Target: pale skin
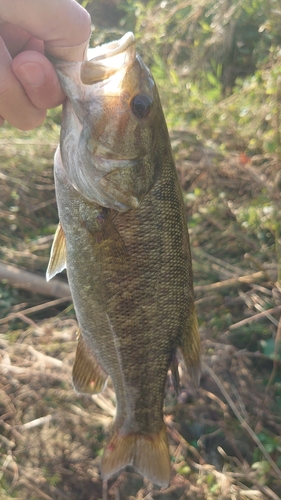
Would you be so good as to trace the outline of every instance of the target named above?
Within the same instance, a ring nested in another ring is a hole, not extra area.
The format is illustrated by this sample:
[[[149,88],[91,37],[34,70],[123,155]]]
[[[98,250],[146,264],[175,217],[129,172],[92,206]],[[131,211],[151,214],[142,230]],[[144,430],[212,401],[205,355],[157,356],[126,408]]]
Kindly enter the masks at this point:
[[[30,130],[42,123],[45,118],[47,109],[55,107],[62,103],[65,97],[59,83],[58,78],[52,64],[44,54],[46,53],[65,60],[74,61],[83,60],[90,35],[91,23],[89,14],[74,0],[0,0],[0,127],[5,121],[22,130]]]

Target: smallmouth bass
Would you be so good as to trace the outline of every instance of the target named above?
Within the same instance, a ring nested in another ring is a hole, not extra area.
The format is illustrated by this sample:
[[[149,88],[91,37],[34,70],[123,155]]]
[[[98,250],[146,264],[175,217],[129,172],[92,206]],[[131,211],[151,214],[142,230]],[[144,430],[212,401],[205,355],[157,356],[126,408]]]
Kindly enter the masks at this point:
[[[163,402],[166,378],[170,365],[177,379],[176,350],[180,351],[193,380],[198,381],[200,369],[200,341],[194,305],[190,248],[181,191],[176,172],[165,120],[155,83],[150,72],[136,52],[133,33],[128,33],[119,40],[89,50],[89,60],[79,63],[56,61],[55,66],[67,99],[64,105],[60,146],[55,155],[55,185],[60,222],[53,243],[47,274],[48,280],[66,267],[79,327],[79,336],[73,372],[73,386],[80,393],[93,394],[103,390],[110,375],[116,393],[117,407],[112,436],[105,449],[102,461],[102,476],[106,479],[127,465],[132,465],[145,477],[161,486],[167,486],[170,478],[170,461],[166,431],[163,421]]]

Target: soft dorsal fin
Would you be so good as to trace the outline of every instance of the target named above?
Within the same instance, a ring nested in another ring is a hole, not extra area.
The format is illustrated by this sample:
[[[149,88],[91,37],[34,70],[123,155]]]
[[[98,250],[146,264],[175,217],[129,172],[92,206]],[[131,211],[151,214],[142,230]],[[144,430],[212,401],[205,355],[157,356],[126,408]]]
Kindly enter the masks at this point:
[[[191,310],[190,319],[189,330],[187,335],[185,335],[179,348],[183,357],[186,366],[190,376],[191,380],[195,386],[198,386],[200,379],[201,366],[200,351],[200,337],[195,309],[193,305]]]
[[[176,352],[174,352],[172,357],[171,366],[171,370],[172,380],[175,391],[177,395],[179,394],[180,384],[180,378],[178,368],[178,361],[177,357]]]
[[[95,394],[103,391],[106,385],[108,376],[96,359],[88,347],[80,332],[78,332],[78,342],[75,360],[72,373],[73,386],[78,393],[87,394]]]
[[[48,281],[52,278],[58,273],[62,272],[66,267],[66,243],[65,236],[64,232],[60,223],[59,223],[55,234],[51,250],[49,263],[46,274],[46,280]]]

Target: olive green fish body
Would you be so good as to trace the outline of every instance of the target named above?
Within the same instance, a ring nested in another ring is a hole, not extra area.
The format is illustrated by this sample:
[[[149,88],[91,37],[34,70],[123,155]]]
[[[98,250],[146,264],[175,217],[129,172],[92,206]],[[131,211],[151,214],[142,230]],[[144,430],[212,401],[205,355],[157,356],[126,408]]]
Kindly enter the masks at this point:
[[[102,144],[95,148],[105,153],[105,140],[109,145],[102,171],[99,154],[94,166],[99,172],[87,169],[87,177],[91,183],[90,173],[97,176],[94,188],[84,189],[84,180],[73,163],[71,174],[68,165],[72,157],[65,145],[76,141],[76,148],[72,155],[76,162],[89,161],[88,152],[78,151],[86,135],[94,136],[95,121],[90,127],[91,116],[86,115],[79,119],[79,141],[71,129],[77,118],[69,104],[65,112],[70,118],[62,134],[61,146],[62,160],[58,150],[55,163],[56,190],[60,222],[49,267],[49,278],[66,265],[70,286],[80,330],[76,359],[73,371],[74,386],[79,392],[99,392],[105,386],[107,375],[111,377],[116,393],[117,411],[112,438],[105,449],[101,471],[105,479],[128,464],[134,465],[147,478],[161,485],[167,485],[169,480],[169,457],[166,433],[163,421],[163,400],[167,373],[177,349],[181,351],[185,362],[194,378],[198,378],[200,359],[199,335],[194,307],[190,248],[181,191],[177,177],[166,126],[157,92],[151,76],[141,60],[130,52],[131,62],[121,80],[121,93],[107,101],[97,125]],[[141,96],[138,110],[120,105],[120,96],[131,102],[135,95]],[[151,116],[132,116],[132,110],[142,115],[146,105],[152,107]],[[108,114],[108,102],[114,102],[116,123]],[[87,83],[92,86],[90,69],[87,65]],[[72,96],[67,86],[65,90],[72,104]],[[100,79],[103,70],[99,67],[97,71]],[[86,132],[83,127],[86,120],[88,124]]]

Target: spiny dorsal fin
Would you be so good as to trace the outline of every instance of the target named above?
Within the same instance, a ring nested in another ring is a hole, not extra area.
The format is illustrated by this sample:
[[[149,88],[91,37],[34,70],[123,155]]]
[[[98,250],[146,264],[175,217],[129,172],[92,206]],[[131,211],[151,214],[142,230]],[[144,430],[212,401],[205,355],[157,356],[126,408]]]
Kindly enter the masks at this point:
[[[52,278],[58,273],[62,272],[66,267],[66,243],[65,236],[64,232],[60,223],[59,223],[55,234],[51,250],[49,263],[46,274],[46,280],[48,281]]]
[[[197,387],[200,380],[201,364],[200,351],[201,353],[200,344],[200,337],[195,309],[193,306],[191,313],[189,330],[185,336],[182,343],[179,347],[183,357],[183,359],[192,381]]]
[[[89,349],[81,334],[79,333],[76,355],[72,373],[73,386],[78,393],[87,394],[95,394],[103,391],[106,385],[108,376],[99,364],[92,353]]]

